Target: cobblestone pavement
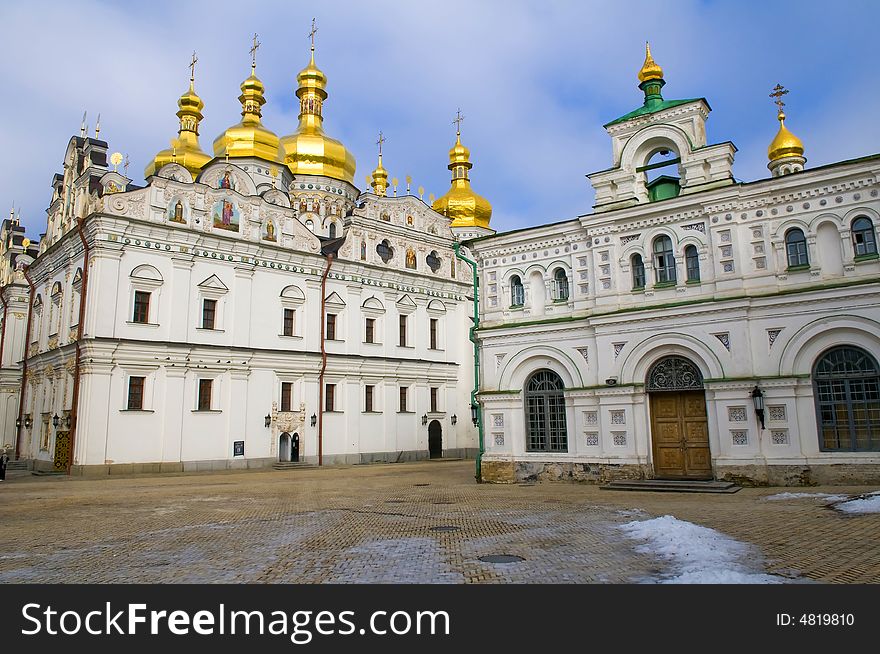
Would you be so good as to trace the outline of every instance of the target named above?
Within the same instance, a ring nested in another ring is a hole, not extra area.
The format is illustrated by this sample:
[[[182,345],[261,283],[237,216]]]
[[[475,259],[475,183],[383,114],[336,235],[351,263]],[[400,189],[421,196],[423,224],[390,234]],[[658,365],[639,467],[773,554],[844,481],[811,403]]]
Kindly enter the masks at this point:
[[[880,583],[880,515],[843,515],[814,497],[767,502],[766,497],[786,490],[858,494],[874,488],[746,489],[731,495],[603,491],[594,486],[569,484],[505,485],[474,484],[472,460],[271,471],[81,479],[12,476],[0,486],[0,583],[131,582],[282,582],[289,583],[360,582],[496,583],[501,582],[623,583],[655,579],[668,572],[666,562],[635,551],[635,543],[623,537],[616,526],[635,519],[669,515],[715,529],[758,548],[767,573],[825,582]],[[515,563],[484,563],[478,557],[504,553],[525,559]]]

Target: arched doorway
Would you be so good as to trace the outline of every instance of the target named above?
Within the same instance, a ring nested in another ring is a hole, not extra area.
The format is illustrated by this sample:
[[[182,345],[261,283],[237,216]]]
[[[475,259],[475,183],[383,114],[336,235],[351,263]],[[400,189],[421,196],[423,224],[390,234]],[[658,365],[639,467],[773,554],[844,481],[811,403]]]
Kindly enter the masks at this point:
[[[544,369],[536,372],[529,379],[525,388],[526,429],[526,451],[568,452],[564,392],[564,385],[560,377],[553,371]]]
[[[291,450],[291,455],[290,460],[294,462],[300,462],[300,438],[298,433],[294,433],[291,438],[290,446]]]
[[[279,438],[279,447],[278,449],[280,462],[286,462],[290,461],[290,434],[284,431]]]
[[[880,451],[880,369],[875,359],[866,351],[850,346],[843,346],[827,350],[817,361],[813,370],[813,380],[820,450],[825,451]]]
[[[429,423],[428,431],[429,458],[433,459],[442,457],[442,428],[441,424],[438,420],[434,420]]]
[[[655,477],[661,479],[712,479],[711,460],[708,437],[708,423],[702,374],[695,364],[687,358],[679,356],[667,356],[654,363],[648,373],[646,385],[650,400],[653,464]]]

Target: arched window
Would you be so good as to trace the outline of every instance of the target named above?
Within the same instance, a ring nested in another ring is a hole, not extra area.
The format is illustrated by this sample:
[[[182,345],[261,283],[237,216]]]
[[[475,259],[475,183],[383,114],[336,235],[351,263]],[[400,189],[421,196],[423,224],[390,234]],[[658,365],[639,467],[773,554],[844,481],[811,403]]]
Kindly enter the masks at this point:
[[[555,372],[546,369],[537,371],[526,383],[525,401],[527,430],[526,447],[527,451],[567,452],[567,434],[563,382]]]
[[[305,227],[311,231],[313,232],[314,230],[314,222],[310,219],[309,219],[305,221]]]
[[[632,279],[632,284],[633,290],[643,289],[645,286],[645,269],[643,260],[641,255],[637,253],[632,255],[631,259]]]
[[[673,283],[677,282],[675,260],[671,239],[665,235],[661,235],[656,238],[653,243],[654,261],[656,277],[654,282],[660,284]]]
[[[510,283],[511,287],[511,307],[517,307],[524,305],[524,289],[521,278],[515,274],[511,279]]]
[[[685,249],[685,254],[687,278],[687,282],[696,282],[700,281],[699,256],[696,246],[692,245],[688,245]]]
[[[789,268],[803,267],[809,265],[806,240],[803,231],[798,228],[792,228],[785,233],[785,241],[788,265]]]
[[[852,234],[854,253],[856,257],[878,255],[876,236],[872,221],[868,218],[864,216],[859,216],[852,221]]]
[[[332,221],[329,227],[329,238],[336,238],[337,230],[336,223]]]
[[[816,363],[813,372],[814,395],[816,404],[820,449],[824,451],[880,451],[880,369],[875,359],[865,351],[855,347],[843,346],[834,348],[824,353]]]
[[[553,301],[564,301],[568,300],[569,294],[569,287],[567,275],[562,268],[557,268],[554,273],[553,288]]]
[[[377,245],[376,250],[383,262],[387,264],[393,256],[393,249],[387,239],[385,239]]]

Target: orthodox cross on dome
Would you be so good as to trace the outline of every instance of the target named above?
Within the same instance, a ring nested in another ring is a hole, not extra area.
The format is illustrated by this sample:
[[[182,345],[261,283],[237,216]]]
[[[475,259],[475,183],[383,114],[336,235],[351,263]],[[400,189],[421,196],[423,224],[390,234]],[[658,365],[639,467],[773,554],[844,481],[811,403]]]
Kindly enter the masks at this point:
[[[460,135],[460,127],[461,123],[466,118],[461,114],[460,107],[456,114],[456,119],[452,123],[456,125],[457,135],[461,136]]]
[[[379,135],[379,137],[376,143],[377,143],[379,150],[379,155],[381,158],[382,154],[382,146],[386,139],[384,137],[382,132],[380,130]]]
[[[783,114],[783,108],[785,104],[782,100],[782,96],[789,93],[789,90],[785,89],[781,84],[777,84],[774,88],[772,93],[768,97],[775,98],[774,102],[777,106],[779,115]]]
[[[258,34],[254,32],[253,40],[253,44],[250,50],[251,58],[252,56],[252,68],[255,69],[256,63],[256,54],[258,49],[262,44],[257,40]]]
[[[194,72],[195,66],[198,60],[195,51],[193,51],[191,62],[189,66],[191,70],[191,81],[194,81]]]
[[[315,47],[315,36],[318,30],[316,26],[316,20],[313,16],[311,27],[311,30],[308,35],[311,41],[311,50],[314,51]]]

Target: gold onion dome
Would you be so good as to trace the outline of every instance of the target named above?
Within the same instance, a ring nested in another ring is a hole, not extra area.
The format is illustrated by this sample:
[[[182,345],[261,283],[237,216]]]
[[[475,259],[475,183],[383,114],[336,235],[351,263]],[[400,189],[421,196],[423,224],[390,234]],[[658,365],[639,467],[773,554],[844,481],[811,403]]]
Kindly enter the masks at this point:
[[[786,128],[784,122],[786,116],[781,110],[778,114],[778,118],[780,125],[778,132],[768,148],[768,157],[771,162],[788,157],[803,157],[804,151],[803,142]]]
[[[255,65],[252,65],[251,75],[243,81],[240,87],[242,92],[238,99],[242,106],[242,120],[237,124],[229,128],[214,140],[213,149],[216,157],[255,157],[270,161],[278,161],[280,138],[261,124],[261,108],[266,102],[264,85],[255,74]]]
[[[295,132],[280,139],[279,159],[295,175],[318,175],[345,181],[353,185],[356,166],[355,157],[341,142],[326,135],[323,129],[322,106],[328,95],[326,91],[326,76],[315,64],[313,45],[309,64],[297,75],[298,87],[295,93],[300,102],[299,125]]]
[[[195,178],[212,157],[201,149],[198,138],[199,134],[198,130],[199,124],[203,117],[202,111],[204,103],[194,90],[194,75],[191,75],[189,88],[178,100],[179,109],[177,113],[179,120],[179,129],[177,138],[171,139],[171,148],[160,151],[145,169],[145,177],[149,177],[169,163],[177,163],[185,167]]]
[[[638,74],[639,83],[654,79],[663,79],[663,70],[654,60],[651,53],[649,43],[646,41],[646,54],[644,63]]]
[[[447,193],[434,201],[432,206],[433,210],[444,215],[451,220],[450,227],[470,227],[474,226],[488,228],[492,212],[491,204],[484,198],[473,191],[470,186],[468,171],[473,166],[469,160],[470,152],[460,141],[460,132],[457,132],[456,143],[449,152],[450,163],[448,167],[453,173],[451,187]]]
[[[372,172],[370,185],[377,196],[384,197],[387,195],[388,179],[388,171],[383,167],[381,151],[380,152],[376,169]]]

